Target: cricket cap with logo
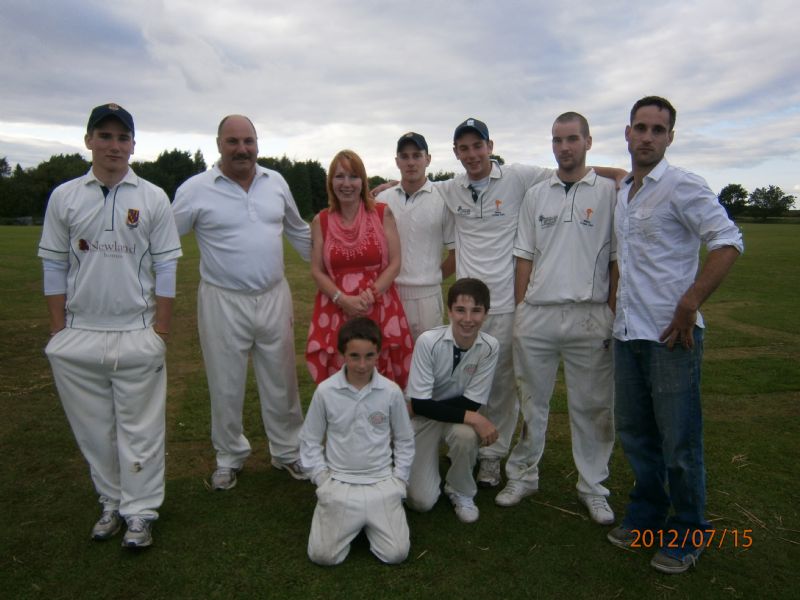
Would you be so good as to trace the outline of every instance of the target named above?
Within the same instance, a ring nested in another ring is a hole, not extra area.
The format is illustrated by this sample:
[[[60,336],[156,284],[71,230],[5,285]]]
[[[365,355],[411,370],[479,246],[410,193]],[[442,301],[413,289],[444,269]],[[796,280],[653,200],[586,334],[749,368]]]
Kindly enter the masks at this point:
[[[477,133],[482,139],[487,141],[490,139],[488,128],[484,122],[474,118],[468,118],[455,128],[454,137],[453,136],[454,142],[465,133],[472,132]]]
[[[90,115],[87,126],[87,133],[95,127],[103,120],[110,117],[116,118],[134,135],[134,124],[132,115],[119,105],[115,103],[110,103],[98,106],[93,109]]]
[[[401,151],[402,147],[408,143],[412,143],[419,149],[428,152],[428,146],[426,140],[422,135],[415,132],[408,132],[401,136],[397,143],[397,154]]]

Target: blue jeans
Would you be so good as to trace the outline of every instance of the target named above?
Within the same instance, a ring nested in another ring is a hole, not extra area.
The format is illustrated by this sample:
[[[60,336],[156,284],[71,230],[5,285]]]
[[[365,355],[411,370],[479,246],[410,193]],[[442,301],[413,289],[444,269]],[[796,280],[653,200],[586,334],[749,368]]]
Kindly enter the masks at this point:
[[[694,348],[689,351],[678,345],[670,352],[664,344],[644,340],[614,341],[615,385],[615,419],[617,432],[626,457],[634,473],[635,481],[622,525],[628,529],[662,531],[664,538],[691,539],[693,531],[711,528],[704,517],[706,494],[702,431],[702,415],[700,395],[700,378],[703,347],[703,329],[694,327]],[[688,543],[677,555],[694,549]]]

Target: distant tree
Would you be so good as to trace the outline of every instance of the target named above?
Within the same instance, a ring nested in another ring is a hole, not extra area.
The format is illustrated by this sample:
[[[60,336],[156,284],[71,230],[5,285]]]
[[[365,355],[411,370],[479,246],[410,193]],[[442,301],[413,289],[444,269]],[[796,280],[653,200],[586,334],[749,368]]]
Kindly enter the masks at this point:
[[[295,162],[289,170],[285,177],[289,186],[301,216],[307,219],[313,216],[311,189],[308,168],[306,162]]]
[[[27,216],[39,217],[43,216],[48,198],[52,190],[59,184],[82,175],[88,171],[89,163],[79,154],[75,153],[67,155],[55,155],[35,167],[24,170],[18,163],[12,175],[3,181],[2,203],[0,207],[0,216],[9,217],[16,217]]]
[[[790,195],[785,195],[781,188],[776,186],[771,185],[767,188],[756,188],[750,195],[748,205],[748,213],[754,217],[765,220],[769,217],[774,217],[781,216],[792,207],[795,197]]]
[[[326,173],[321,164],[317,161],[307,161],[312,200],[312,211],[315,214],[328,206],[327,189]]]
[[[499,155],[491,154],[490,159],[497,161],[500,165],[504,165],[505,163],[504,159],[500,156]]]
[[[369,186],[370,190],[378,186],[388,182],[389,180],[379,175],[375,175],[368,178]]]
[[[202,153],[199,148],[195,153],[193,159],[196,174],[204,172],[208,169]]]
[[[435,173],[428,173],[427,176],[429,180],[434,182],[439,181],[445,181],[451,179],[455,177],[455,173],[447,171],[440,170]]]
[[[739,184],[729,184],[720,191],[718,198],[721,205],[726,209],[728,216],[732,219],[741,214],[747,209],[747,202],[749,194],[745,188]]]
[[[8,162],[6,157],[0,157],[0,177],[10,177],[12,170],[10,165]]]
[[[161,152],[155,161],[133,162],[131,166],[138,175],[163,189],[172,201],[174,197],[176,189],[187,179],[198,172],[196,162],[188,151],[174,150]]]

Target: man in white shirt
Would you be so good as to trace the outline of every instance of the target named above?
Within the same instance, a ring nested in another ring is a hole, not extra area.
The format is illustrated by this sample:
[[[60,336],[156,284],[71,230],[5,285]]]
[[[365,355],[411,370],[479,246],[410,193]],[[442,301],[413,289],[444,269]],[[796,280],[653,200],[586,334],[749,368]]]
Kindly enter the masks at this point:
[[[262,418],[268,438],[272,466],[286,471],[296,479],[306,479],[298,460],[298,434],[302,425],[302,414],[296,377],[292,301],[290,289],[284,276],[283,234],[306,261],[310,259],[310,228],[300,215],[287,183],[280,174],[257,164],[258,147],[255,129],[248,117],[230,114],[219,124],[217,142],[221,160],[209,170],[190,178],[177,190],[173,209],[179,233],[183,235],[194,229],[201,255],[200,269],[201,281],[198,292],[198,326],[208,382],[212,414],[212,442],[216,451],[217,467],[211,478],[211,487],[216,490],[231,489],[252,448],[243,433],[242,414],[248,359],[251,354],[259,392]]]
[[[610,531],[607,539],[617,546],[628,547],[643,532],[650,531],[663,545],[650,562],[660,572],[681,573],[693,566],[702,551],[710,524],[705,519],[705,472],[703,452],[700,376],[703,347],[703,320],[698,310],[723,280],[743,249],[741,234],[702,178],[670,165],[663,156],[673,140],[676,111],[666,99],[653,96],[640,99],[633,105],[625,134],[633,170],[619,191],[615,214],[619,276],[616,317],[614,322],[615,418],[617,432],[635,479],[622,525]],[[709,250],[703,265],[698,272],[700,244]]]
[[[584,161],[592,143],[588,121],[575,111],[561,114],[552,126],[552,147],[559,169],[547,180],[536,185],[525,193],[514,248],[516,260],[515,299],[517,304],[513,342],[515,370],[520,381],[522,410],[525,423],[519,440],[505,464],[509,483],[494,499],[499,506],[512,506],[539,489],[538,465],[544,450],[550,402],[559,364],[564,361],[573,456],[578,473],[577,494],[595,522],[611,525],[615,517],[606,500],[610,492],[601,484],[608,476],[608,465],[614,442],[613,409],[613,370],[610,344],[616,283],[616,250],[613,235],[613,219],[616,190],[613,180],[600,177]]]
[[[166,377],[165,356],[174,296],[177,259],[181,256],[180,242],[165,191],[138,177],[128,166],[135,147],[133,117],[122,107],[114,103],[95,107],[90,116],[84,143],[92,154],[92,167],[88,174],[58,186],[52,193],[48,204],[39,250],[44,266],[44,287],[50,318],[51,338],[46,348],[61,401],[80,448],[90,467],[92,479],[104,508],[90,535],[96,540],[108,540],[120,530],[123,518],[128,526],[122,544],[130,548],[143,548],[152,545],[151,525],[164,498]]]
[[[438,188],[426,176],[426,169],[430,164],[431,158],[425,138],[418,133],[408,132],[398,140],[395,161],[402,177],[399,184],[380,193],[376,200],[388,204],[396,220],[400,237],[402,262],[401,270],[395,281],[414,341],[425,331],[443,323],[443,304],[440,283],[454,272],[454,250],[450,250],[446,259],[441,261],[441,252],[446,240],[453,240],[452,231],[445,231],[445,225],[452,225],[452,220],[444,218],[446,209]]]

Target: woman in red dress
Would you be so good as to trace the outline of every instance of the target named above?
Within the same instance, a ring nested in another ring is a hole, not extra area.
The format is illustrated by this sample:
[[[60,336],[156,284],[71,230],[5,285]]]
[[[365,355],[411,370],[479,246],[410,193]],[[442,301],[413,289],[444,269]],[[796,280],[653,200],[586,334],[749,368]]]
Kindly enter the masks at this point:
[[[307,341],[306,358],[311,376],[318,384],[340,369],[343,361],[336,348],[339,328],[347,319],[359,316],[369,317],[379,325],[383,338],[378,364],[378,371],[404,388],[407,381],[413,345],[404,310],[393,282],[400,269],[400,244],[395,220],[388,206],[375,203],[370,196],[366,170],[360,157],[351,150],[343,150],[333,158],[327,175],[328,209],[321,210],[311,224],[312,240],[311,273],[318,287]]]

